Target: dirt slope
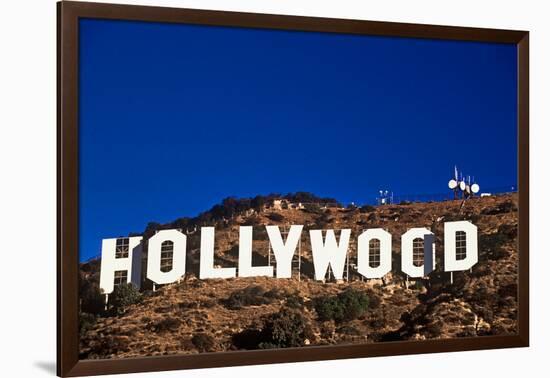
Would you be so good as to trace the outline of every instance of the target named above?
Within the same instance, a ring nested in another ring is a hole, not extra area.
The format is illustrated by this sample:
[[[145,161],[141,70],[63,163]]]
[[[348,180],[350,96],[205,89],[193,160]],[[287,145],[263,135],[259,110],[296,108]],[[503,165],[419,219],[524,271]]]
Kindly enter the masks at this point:
[[[441,338],[492,335],[515,333],[517,328],[517,195],[510,194],[469,200],[464,204],[460,201],[391,205],[359,209],[323,209],[315,207],[306,211],[297,209],[254,211],[218,222],[216,226],[216,264],[223,266],[236,266],[238,257],[238,226],[254,224],[254,264],[267,264],[268,245],[266,233],[261,225],[270,224],[282,225],[301,224],[305,226],[301,242],[302,266],[300,280],[296,270],[292,279],[258,278],[238,278],[226,280],[197,280],[200,231],[188,235],[188,273],[182,281],[145,294],[142,303],[130,306],[123,315],[101,317],[81,333],[81,358],[108,358],[231,350],[248,347],[246,342],[239,342],[239,335],[261,329],[266,317],[288,307],[292,298],[301,298],[300,303],[293,305],[306,321],[308,331],[303,345],[376,342],[395,340]],[[308,229],[352,229],[350,264],[355,264],[357,237],[365,228],[383,227],[393,235],[393,270],[382,280],[362,280],[354,269],[350,269],[349,281],[337,283],[330,280],[325,283],[314,281]],[[470,272],[454,273],[454,284],[450,285],[450,274],[441,271],[443,251],[443,222],[462,219],[469,220],[479,227],[479,261]],[[435,233],[437,270],[426,279],[408,282],[400,270],[400,235],[413,227],[428,227]],[[344,323],[320,320],[313,304],[316,298],[339,293],[349,287],[366,292],[369,298],[369,309],[358,318]],[[235,308],[228,301],[234,292],[251,287],[257,302]],[[83,266],[82,280],[88,280],[97,275],[97,265]]]

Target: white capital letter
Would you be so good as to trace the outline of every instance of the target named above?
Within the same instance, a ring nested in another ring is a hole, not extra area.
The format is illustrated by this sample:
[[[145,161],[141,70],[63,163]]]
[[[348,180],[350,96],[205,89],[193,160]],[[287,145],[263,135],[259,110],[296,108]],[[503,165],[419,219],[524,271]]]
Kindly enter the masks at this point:
[[[345,262],[348,248],[351,231],[350,229],[342,229],[340,235],[340,240],[339,244],[337,243],[334,230],[328,230],[326,233],[325,243],[323,240],[322,230],[310,230],[310,234],[315,275],[316,280],[324,280],[328,266],[330,265],[335,279],[342,279]]]
[[[283,240],[278,226],[266,226],[266,228],[271,246],[273,250],[277,264],[276,275],[277,278],[291,278],[292,262],[293,257],[300,238],[303,227],[303,225],[292,225],[287,235],[286,244]]]
[[[142,251],[141,236],[136,237],[122,238],[119,239],[124,239],[124,243],[119,247],[121,255],[126,257],[116,257],[117,243],[117,238],[103,239],[102,244],[101,264],[100,273],[100,288],[104,293],[108,294],[112,292],[114,288],[115,271],[126,271],[126,283],[131,282],[139,289],[141,281],[141,259]]]
[[[444,251],[445,262],[444,260],[445,271],[461,271],[469,269],[478,262],[478,251],[477,228],[475,225],[468,221],[457,221],[455,222],[446,222],[444,225],[444,235],[445,239],[444,244]],[[461,247],[465,247],[466,256],[458,256],[463,258],[457,260],[457,243],[462,243]],[[457,240],[458,236],[457,232],[462,232],[461,238]]]
[[[239,236],[239,269],[238,273],[239,277],[267,276],[272,278],[273,274],[273,266],[252,266],[252,258],[253,226],[241,226]]]
[[[391,270],[392,262],[391,249],[392,241],[392,237],[390,233],[380,228],[370,229],[362,233],[358,238],[358,272],[367,278],[381,278]],[[372,239],[377,239],[379,243],[379,262],[378,266],[374,266],[370,260],[369,244]]]
[[[151,237],[148,242],[147,269],[147,277],[154,282],[158,284],[168,284],[174,282],[185,275],[186,263],[186,235],[174,229],[170,230],[161,230]],[[172,269],[167,272],[161,271],[161,254],[164,243],[164,249],[172,250]]]
[[[214,247],[215,231],[214,227],[201,227],[200,263],[200,273],[199,275],[201,279],[216,278],[231,278],[236,276],[236,268],[213,268],[214,258]]]
[[[431,231],[425,228],[413,228],[403,234],[401,243],[402,271],[413,278],[426,276],[435,269],[435,250],[433,234]],[[416,239],[422,239],[423,257],[422,265],[414,265],[413,256],[413,241]]]

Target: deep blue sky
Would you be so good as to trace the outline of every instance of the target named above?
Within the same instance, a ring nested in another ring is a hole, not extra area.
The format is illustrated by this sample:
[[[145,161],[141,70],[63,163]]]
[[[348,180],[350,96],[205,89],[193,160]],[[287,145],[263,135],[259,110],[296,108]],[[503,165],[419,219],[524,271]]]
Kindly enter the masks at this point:
[[[167,222],[182,216],[193,216],[228,196],[251,196],[276,192],[309,191],[322,196],[334,197],[343,202],[373,202],[378,190],[386,187],[397,193],[444,193],[455,162],[464,172],[475,175],[482,189],[516,184],[516,50],[514,45],[343,35],[85,19],[80,21],[80,254],[82,261],[100,252],[101,239],[142,231],[149,221]]]

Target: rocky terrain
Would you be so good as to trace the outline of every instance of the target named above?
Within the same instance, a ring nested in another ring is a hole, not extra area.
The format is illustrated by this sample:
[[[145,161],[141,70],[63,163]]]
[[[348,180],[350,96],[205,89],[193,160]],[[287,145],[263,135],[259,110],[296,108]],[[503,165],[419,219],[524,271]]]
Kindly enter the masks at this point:
[[[243,211],[201,223],[216,226],[216,264],[223,266],[237,266],[239,225],[254,225],[254,265],[276,264],[273,257],[268,258],[268,243],[264,225],[304,224],[301,242],[301,275],[295,267],[293,279],[257,278],[237,278],[225,280],[197,280],[200,232],[193,228],[182,230],[188,233],[188,249],[187,274],[181,282],[150,290],[151,286],[144,283],[144,290],[136,299],[121,306],[115,311],[104,311],[97,288],[99,260],[81,264],[81,358],[111,358],[224,351],[228,350],[351,343],[369,343],[400,340],[464,337],[517,333],[517,194],[506,195],[441,202],[341,208],[337,206],[308,205],[301,209],[287,208],[266,208]],[[325,283],[314,280],[308,229],[352,229],[349,264],[354,267],[358,235],[364,230],[382,226],[393,235],[393,269],[383,280],[362,280],[354,269],[350,269],[348,279],[339,283],[329,278]],[[469,272],[454,272],[454,283],[450,283],[450,274],[442,271],[444,221],[469,220],[478,227],[479,247],[479,261]],[[408,280],[400,268],[400,236],[411,227],[427,227],[435,233],[437,269],[424,279]],[[175,227],[171,224],[156,227]]]

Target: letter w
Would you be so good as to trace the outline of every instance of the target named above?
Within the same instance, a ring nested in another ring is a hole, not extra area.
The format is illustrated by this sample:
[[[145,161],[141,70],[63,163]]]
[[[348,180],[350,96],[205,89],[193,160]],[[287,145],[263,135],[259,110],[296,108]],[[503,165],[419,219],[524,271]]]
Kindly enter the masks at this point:
[[[339,244],[336,240],[334,230],[327,230],[325,241],[323,242],[322,230],[310,230],[310,234],[315,275],[316,280],[324,280],[329,264],[336,279],[342,279],[348,248],[351,231],[350,229],[342,229],[340,235],[340,239]]]

